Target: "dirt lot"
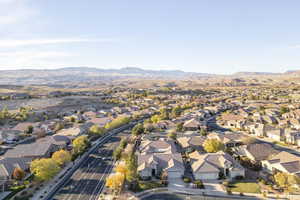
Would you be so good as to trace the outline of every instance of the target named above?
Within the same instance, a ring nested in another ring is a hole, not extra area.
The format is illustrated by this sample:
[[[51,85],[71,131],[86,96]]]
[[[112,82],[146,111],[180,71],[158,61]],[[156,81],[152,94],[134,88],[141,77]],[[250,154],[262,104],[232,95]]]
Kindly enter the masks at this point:
[[[97,97],[75,96],[67,96],[69,97],[52,98],[38,99],[14,100],[0,101],[0,109],[2,109],[6,106],[9,110],[15,110],[21,107],[31,107],[35,110],[62,109],[60,108],[69,109],[77,109],[85,106],[89,106],[89,105],[99,109],[106,105],[104,104]]]

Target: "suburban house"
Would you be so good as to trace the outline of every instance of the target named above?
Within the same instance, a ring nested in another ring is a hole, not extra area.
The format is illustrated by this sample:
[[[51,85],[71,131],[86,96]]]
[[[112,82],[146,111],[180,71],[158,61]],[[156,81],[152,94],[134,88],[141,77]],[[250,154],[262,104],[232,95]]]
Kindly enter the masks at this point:
[[[234,151],[237,156],[242,157],[246,157],[253,163],[257,163],[262,164],[260,163],[262,160],[266,160],[269,157],[278,153],[278,151],[273,148],[272,145],[265,143],[253,143],[255,144],[244,145],[237,147],[234,148]]]
[[[100,127],[104,127],[107,123],[111,122],[113,120],[109,117],[103,117],[99,118],[93,117],[91,119],[87,120],[87,123],[90,123],[94,125],[94,124],[100,126]]]
[[[184,121],[183,127],[185,130],[190,131],[196,131],[201,129],[202,128],[206,129],[206,125],[205,123],[201,121],[201,122],[195,118],[193,118],[189,120],[185,122]]]
[[[20,132],[18,131],[7,129],[9,130],[3,129],[5,130],[0,130],[0,141],[1,143],[5,143],[9,144],[14,143],[19,140],[19,136]]]
[[[56,134],[58,135],[62,135],[67,136],[71,138],[74,138],[82,134],[83,134],[84,131],[81,128],[77,127],[72,127],[70,128],[62,129],[57,132]]]
[[[49,136],[36,140],[36,142],[35,142],[27,144],[20,144],[15,147],[12,149],[7,150],[3,157],[8,158],[29,158],[33,159],[45,157],[49,157],[56,151],[60,149],[66,148],[68,142],[60,138],[53,136]]]
[[[223,116],[222,114],[222,119],[225,123],[225,127],[230,128],[240,128],[240,130],[243,126],[246,120],[244,119],[246,118],[241,115],[229,114],[224,114]]]
[[[39,123],[24,122],[20,122],[22,123],[19,123],[14,127],[11,129],[15,131],[19,131],[21,133],[27,132],[26,131],[30,125],[31,126],[33,127],[33,134],[35,133]]]
[[[291,111],[287,113],[285,113],[281,116],[286,119],[290,119],[295,118],[296,119],[300,119],[300,109],[296,109],[296,110]]]
[[[295,145],[300,146],[300,132],[298,131],[292,131],[290,130],[286,132],[285,135],[285,139],[286,143],[292,144]]]
[[[185,137],[181,137],[177,138],[177,142],[180,144],[184,151],[190,152],[194,150],[201,151],[203,151],[203,146],[202,146],[206,138],[207,137],[201,136],[183,136]]]
[[[151,179],[151,177],[159,176],[163,173],[167,173],[168,178],[179,178],[183,176],[184,174],[184,167],[181,155],[180,153],[167,154],[153,153],[155,154],[150,154],[138,155],[138,164],[137,171],[141,178],[144,179]]]
[[[176,124],[170,120],[163,120],[155,124],[155,127],[159,129],[171,129],[176,128]]]
[[[139,147],[139,153],[143,155],[146,154],[161,153],[165,154],[167,153],[171,154],[173,153],[177,153],[177,150],[175,144],[173,140],[167,140],[163,138],[160,139],[155,141],[148,140],[142,141]]]
[[[8,181],[12,179],[13,173],[15,169],[15,168],[19,168],[26,172],[30,171],[29,170],[30,162],[33,160],[30,158],[20,158],[15,157],[11,158],[4,158],[0,159],[0,180],[4,181]]]
[[[289,121],[291,128],[293,128],[299,130],[300,128],[300,120],[298,119],[292,118],[294,119],[290,119]]]
[[[254,123],[256,124],[252,124],[249,128],[250,129],[250,133],[256,135],[254,136],[262,137],[266,136],[266,126],[264,124],[260,123]]]
[[[268,131],[267,129],[266,132],[267,137],[272,139],[276,141],[281,141],[283,139],[284,135],[284,129],[280,128],[275,128],[271,127]]]
[[[212,139],[217,139],[221,141],[226,147],[233,147],[238,146],[242,144],[242,140],[247,136],[242,135],[242,134],[231,132],[225,132],[224,134],[220,134],[215,132],[212,132],[207,135],[207,138]]]
[[[281,152],[273,156],[266,160],[262,161],[262,163],[263,169],[267,171],[267,172],[274,173],[278,171],[280,172],[284,172],[293,175],[300,175],[300,157],[284,151]]]
[[[278,123],[276,119],[277,118],[272,117],[274,116],[265,115],[263,116],[262,117],[263,121],[270,124],[274,124]]]
[[[216,180],[222,177],[226,177],[230,179],[232,179],[236,177],[245,176],[245,169],[228,154],[223,152],[211,153],[206,153],[202,154],[196,151],[190,154],[189,154],[191,165],[191,166],[195,179],[208,180]]]

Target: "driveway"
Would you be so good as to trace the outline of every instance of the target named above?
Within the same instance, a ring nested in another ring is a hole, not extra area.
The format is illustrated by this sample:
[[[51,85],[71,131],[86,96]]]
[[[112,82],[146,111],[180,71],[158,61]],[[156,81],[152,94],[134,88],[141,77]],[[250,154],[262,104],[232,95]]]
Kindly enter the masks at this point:
[[[179,189],[184,189],[186,186],[182,179],[183,178],[175,178],[169,177],[168,180],[168,188],[171,189],[176,189],[174,190]]]
[[[203,180],[203,185],[204,183],[205,190],[214,191],[223,193],[225,192],[222,187],[218,180]]]

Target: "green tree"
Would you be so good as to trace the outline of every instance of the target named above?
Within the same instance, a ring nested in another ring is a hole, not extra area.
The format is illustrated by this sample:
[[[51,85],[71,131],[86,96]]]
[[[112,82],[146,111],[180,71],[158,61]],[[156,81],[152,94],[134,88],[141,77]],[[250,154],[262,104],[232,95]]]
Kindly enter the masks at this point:
[[[170,119],[169,116],[169,110],[165,108],[164,108],[160,110],[160,119],[162,120],[166,120]]]
[[[136,136],[141,134],[144,133],[144,129],[143,124],[139,123],[138,124],[134,126],[132,130],[132,134]]]
[[[176,126],[176,131],[181,132],[183,131],[183,122],[179,122],[181,123],[177,123]]]
[[[168,137],[174,140],[176,140],[177,136],[176,132],[177,131],[173,130],[168,133]]]
[[[137,181],[138,179],[137,169],[136,160],[136,156],[134,155],[132,155],[128,157],[125,161],[127,170],[126,173],[126,180],[129,182]]]
[[[217,139],[207,139],[205,140],[203,145],[206,152],[213,153],[220,151],[223,151],[225,149],[224,144]]]
[[[109,130],[120,127],[121,126],[130,122],[130,118],[128,117],[120,116],[122,117],[118,117],[112,121],[106,124],[104,128],[108,130]]]
[[[36,179],[40,181],[47,181],[51,179],[60,171],[60,167],[59,166],[55,161],[50,158],[44,158],[40,159],[37,159],[32,161],[30,165],[30,169],[31,173],[33,173]]]
[[[70,117],[70,122],[74,123],[76,120],[77,119],[73,116]]]
[[[104,127],[100,127],[97,125],[92,125],[94,126],[90,127],[89,132],[90,134],[95,135],[103,135],[105,132],[105,128]]]
[[[119,147],[115,149],[113,153],[113,156],[115,160],[119,160],[121,157],[123,149]]]
[[[180,116],[182,112],[182,108],[179,106],[177,106],[173,108],[171,112],[172,117],[179,117]]]
[[[31,125],[30,125],[26,128],[25,133],[28,134],[32,134],[34,129],[35,128]]]
[[[280,109],[280,113],[281,115],[290,111],[289,110],[287,107],[282,106]]]
[[[206,136],[207,134],[207,133],[206,129],[203,129],[203,127],[200,131],[200,135],[202,136]]]
[[[0,113],[0,120],[6,119],[10,118],[10,114],[7,108],[8,107],[4,107]]]

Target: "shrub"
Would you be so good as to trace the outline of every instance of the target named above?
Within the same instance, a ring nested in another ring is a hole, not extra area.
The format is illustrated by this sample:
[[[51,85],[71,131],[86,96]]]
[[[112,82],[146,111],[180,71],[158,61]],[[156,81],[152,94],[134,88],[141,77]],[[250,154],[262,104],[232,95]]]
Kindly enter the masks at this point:
[[[204,188],[203,182],[201,180],[198,180],[194,181],[194,183],[195,184],[197,188]]]
[[[229,181],[223,181],[223,183],[222,184],[227,187],[228,185],[229,187]]]
[[[190,183],[191,181],[191,179],[187,177],[184,177],[183,180],[185,183]]]

